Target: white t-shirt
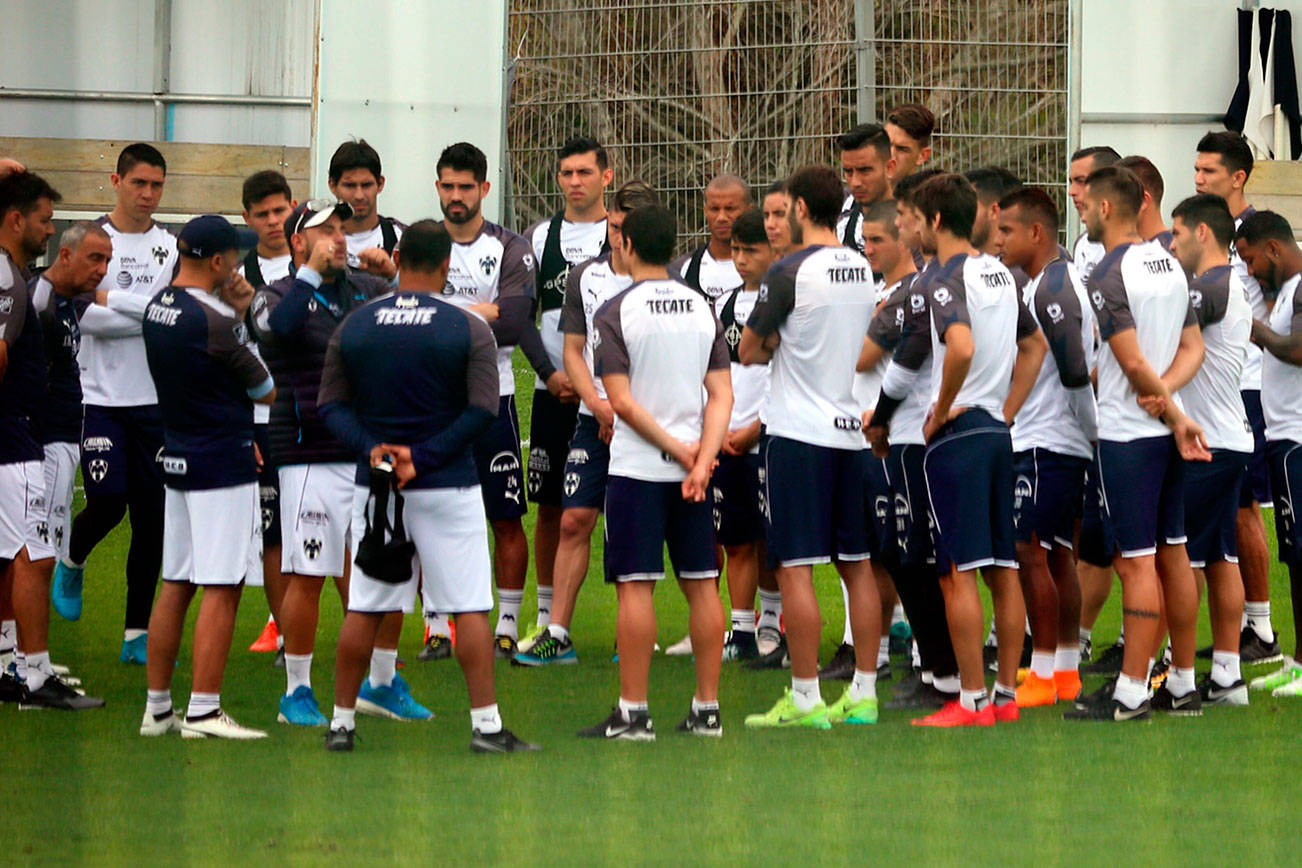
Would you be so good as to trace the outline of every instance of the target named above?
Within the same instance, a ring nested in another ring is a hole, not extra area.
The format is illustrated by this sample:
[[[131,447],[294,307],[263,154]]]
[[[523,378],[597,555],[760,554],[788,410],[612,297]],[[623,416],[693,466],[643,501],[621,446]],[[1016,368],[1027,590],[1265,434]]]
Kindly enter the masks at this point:
[[[560,227],[560,253],[567,265],[539,292],[540,332],[544,348],[553,366],[563,372],[563,335],[561,329],[561,312],[569,273],[576,267],[600,254],[607,239],[607,222],[604,218],[596,222],[578,223],[563,220]],[[545,220],[531,227],[525,237],[531,244],[539,272],[543,270],[547,238],[551,220]],[[535,376],[535,388],[546,388],[545,382]]]
[[[371,230],[363,232],[345,235],[347,250],[347,263],[349,267],[355,269],[360,267],[360,253],[368,249],[384,247],[383,229],[378,222]],[[395,238],[400,240],[406,227],[401,222],[394,220],[393,225]],[[267,282],[271,282],[270,277]]]
[[[289,275],[292,259],[291,254],[286,253],[279,256],[269,258],[258,255],[258,267],[266,284],[271,284]],[[242,264],[238,270],[241,275],[245,275],[245,268]]]
[[[581,264],[578,268],[570,271],[567,281],[565,298],[561,314],[560,327],[563,334],[583,335],[585,339],[584,359],[598,395],[602,400],[606,399],[605,387],[595,373],[594,352],[597,332],[593,324],[594,317],[605,303],[632,285],[631,275],[615,273],[608,253]],[[580,402],[579,413],[589,416],[593,415],[585,403]]]
[[[1246,264],[1238,254],[1235,246],[1231,243],[1230,252],[1230,263],[1244,289],[1253,317],[1263,321],[1267,318],[1268,310],[1260,284],[1248,271]],[[1245,352],[1245,362],[1241,379],[1241,390],[1258,390],[1262,388],[1262,368],[1264,356],[1269,354],[1264,352],[1260,347],[1250,343]],[[1246,217],[1255,213],[1255,209],[1249,206],[1235,219],[1236,231]]]
[[[856,371],[852,390],[861,411],[874,407],[880,394],[881,385],[890,361],[889,357],[884,355],[880,362],[873,369],[863,372]],[[904,281],[902,280],[888,286],[882,281],[878,281],[874,284],[875,308],[891,297]],[[863,448],[870,448],[865,440]]]
[[[702,256],[699,274],[700,290],[711,299],[715,299],[740,286],[743,282],[730,258],[725,260],[715,260],[707,246]],[[671,276],[675,276],[686,281],[692,257],[696,251],[678,259],[670,263],[668,271]]]
[[[1178,393],[1185,412],[1203,428],[1205,440],[1209,448],[1251,453],[1255,445],[1241,396],[1241,381],[1246,349],[1250,342],[1252,313],[1244,291],[1231,265],[1212,267],[1189,283],[1190,302],[1202,332],[1205,348],[1204,359],[1194,378]]]
[[[1083,233],[1077,239],[1073,251],[1072,259],[1081,283],[1087,285],[1090,275],[1094,268],[1104,256],[1106,252],[1104,245],[1100,242],[1090,241],[1087,235]]]
[[[1263,361],[1262,402],[1268,440],[1302,442],[1302,367],[1289,364],[1266,352]],[[1302,296],[1297,292],[1302,275],[1294,275],[1283,284],[1268,318],[1269,327],[1277,334],[1286,335],[1302,332]]]

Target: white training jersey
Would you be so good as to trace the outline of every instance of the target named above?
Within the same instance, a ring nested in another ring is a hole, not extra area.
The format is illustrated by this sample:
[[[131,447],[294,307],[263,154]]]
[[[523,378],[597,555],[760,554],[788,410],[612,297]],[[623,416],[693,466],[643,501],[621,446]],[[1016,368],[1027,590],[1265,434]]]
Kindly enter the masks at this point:
[[[448,280],[442,294],[443,300],[464,308],[481,303],[496,303],[515,296],[534,297],[535,285],[535,262],[531,247],[520,235],[485,220],[479,232],[470,243],[454,242],[451,250]],[[515,379],[512,364],[514,345],[498,345],[499,386],[501,396],[515,395]]]
[[[1192,380],[1178,393],[1185,412],[1202,427],[1208,448],[1252,453],[1254,441],[1241,396],[1241,379],[1246,349],[1250,342],[1252,314],[1245,292],[1231,266],[1223,265],[1209,269],[1189,282],[1189,298],[1204,339],[1205,354],[1202,364]]]
[[[365,250],[375,248],[384,248],[384,236],[382,226],[377,222],[376,226],[369,230],[357,233],[345,234],[347,253],[347,264],[350,268],[357,269],[361,267],[360,253]],[[406,226],[402,223],[393,219],[392,224],[396,241],[401,238]],[[268,283],[274,282],[268,277]]]
[[[713,300],[742,285],[743,281],[737,271],[731,259],[717,260],[712,256],[707,246],[702,253],[699,274],[699,290]],[[686,281],[688,277],[692,260],[697,251],[679,258],[670,263],[668,270],[670,275]]]
[[[583,356],[598,395],[604,401],[607,396],[601,380],[595,373],[594,349],[597,335],[593,322],[597,313],[605,303],[630,287],[633,283],[630,275],[617,273],[610,262],[610,253],[605,253],[584,263],[569,273],[559,327],[564,334],[582,335],[585,341]],[[592,411],[581,401],[578,412],[591,417]]]
[[[671,436],[687,444],[701,439],[705,398],[703,384],[707,371],[729,369],[727,347],[709,301],[694,289],[674,279],[639,281],[604,305],[595,318],[597,376],[627,375],[632,398]],[[656,482],[680,482],[688,472],[673,458],[637,433],[621,418],[617,417],[610,446],[609,475]]]
[[[987,254],[959,254],[942,264],[930,288],[932,343],[931,403],[935,403],[939,395],[946,352],[946,332],[954,324],[965,324],[971,329],[974,353],[966,376],[951,406],[980,408],[1002,421],[1016,355],[1016,341],[1036,330],[1035,322],[1020,299],[1011,273],[998,259]]]
[[[1172,256],[1157,243],[1119,244],[1097,264],[1088,282],[1089,298],[1096,314],[1101,345],[1098,354],[1098,404],[1100,440],[1124,442],[1170,434],[1165,424],[1149,415],[1138,403],[1137,394],[1112,351],[1108,341],[1117,334],[1134,328],[1142,355],[1159,375],[1167,370],[1175,356],[1183,328],[1195,322],[1184,272]]]
[[[1060,454],[1088,458],[1094,453],[1091,440],[1097,437],[1097,414],[1081,419],[1075,415],[1073,398],[1093,410],[1094,398],[1090,374],[1095,362],[1094,338],[1095,326],[1093,310],[1073,264],[1057,257],[1023,288],[1023,300],[1045,336],[1049,348],[1031,392],[1016,416],[1011,431],[1014,453],[1039,448]]]
[[[728,430],[736,430],[751,424],[759,418],[768,392],[770,378],[768,365],[741,365],[738,353],[744,327],[752,312],[758,296],[758,290],[749,290],[742,287],[715,300],[715,312],[723,330],[723,335],[728,348],[734,401]]]
[[[287,253],[283,255],[269,258],[258,255],[258,267],[266,284],[269,285],[289,275],[292,259],[291,254]],[[243,276],[246,272],[242,264],[238,271]]]
[[[594,222],[572,222],[564,219],[560,224],[558,252],[565,263],[550,280],[549,284],[539,288],[540,332],[543,346],[552,364],[557,370],[564,371],[563,356],[563,334],[561,328],[561,313],[569,272],[581,264],[600,255],[607,240],[607,220],[603,218]],[[532,246],[540,277],[544,277],[546,248],[551,220],[546,220],[532,226],[525,236]],[[535,389],[546,388],[546,384],[535,375]]]
[[[869,371],[855,373],[852,390],[861,412],[874,407],[880,394],[881,385],[890,360],[885,354],[879,364]],[[903,280],[887,286],[884,281],[879,280],[874,285],[874,311],[893,295]],[[863,448],[870,448],[865,439]]]
[[[873,278],[866,259],[849,248],[813,245],[782,258],[766,272],[747,327],[763,338],[777,331],[781,341],[770,362],[771,386],[765,418],[769,434],[829,448],[859,450],[863,443],[861,414],[853,389],[856,366],[874,309]]]
[[[141,319],[148,304],[155,294],[170,283],[178,265],[175,236],[156,222],[144,233],[124,233],[117,229],[106,216],[97,221],[112,239],[113,255],[99,289],[108,290],[107,306],[90,304],[80,320],[82,338],[78,356],[84,401],[88,405],[111,407],[145,406],[157,403],[157,396],[147,362],[141,330]]]
[[[1072,260],[1081,282],[1086,285],[1094,268],[1107,252],[1101,242],[1090,241],[1087,235],[1083,232],[1077,239],[1073,249]]]
[[[1269,313],[1263,292],[1258,281],[1250,274],[1244,261],[1238,254],[1235,245],[1230,245],[1230,263],[1245,291],[1253,318],[1264,321]],[[1250,342],[1245,352],[1245,360],[1240,389],[1245,390],[1260,390],[1262,386],[1262,369],[1265,353],[1262,349]],[[1238,229],[1244,219],[1253,214],[1255,209],[1249,206],[1235,218],[1235,228]]]
[[[1266,438],[1272,441],[1289,441],[1302,443],[1302,367],[1288,364],[1267,351],[1263,360],[1262,387],[1262,402],[1266,425]],[[1277,334],[1288,335],[1302,332],[1302,294],[1297,293],[1302,275],[1295,275],[1283,283],[1267,321],[1270,328]]]

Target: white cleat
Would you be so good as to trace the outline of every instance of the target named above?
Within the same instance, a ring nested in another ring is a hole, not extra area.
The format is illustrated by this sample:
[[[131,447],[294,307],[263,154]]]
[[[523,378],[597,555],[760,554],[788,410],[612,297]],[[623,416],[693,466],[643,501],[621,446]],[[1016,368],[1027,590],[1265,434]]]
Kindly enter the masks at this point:
[[[146,711],[141,722],[139,734],[146,737],[156,737],[175,732],[180,732],[182,727],[181,720],[181,714],[179,710],[173,710],[162,717],[158,718]]]
[[[240,725],[224,711],[218,709],[216,713],[197,720],[186,719],[180,726],[182,737],[188,739],[213,738],[221,738],[239,740],[254,740],[268,737],[266,732]]]
[[[1302,667],[1291,658],[1285,657],[1282,665],[1278,670],[1252,679],[1248,686],[1253,690],[1269,690],[1274,691],[1302,679]]]
[[[665,650],[665,654],[671,656],[688,656],[692,654],[692,646],[690,633],[678,642],[671,645]]]
[[[1297,678],[1284,685],[1273,690],[1271,696],[1281,698],[1302,697],[1302,678]]]

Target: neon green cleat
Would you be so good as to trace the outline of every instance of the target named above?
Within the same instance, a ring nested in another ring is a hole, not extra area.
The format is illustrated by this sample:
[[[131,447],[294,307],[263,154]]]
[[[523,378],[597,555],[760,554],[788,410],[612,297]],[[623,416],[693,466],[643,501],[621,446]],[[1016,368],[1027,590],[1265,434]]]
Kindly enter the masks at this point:
[[[804,726],[822,730],[831,729],[826,704],[820,700],[814,707],[807,711],[801,711],[796,705],[792,696],[792,690],[788,688],[774,706],[766,713],[748,715],[745,720],[745,726],[749,728],[766,728]]]
[[[851,698],[851,686],[847,686],[841,697],[829,708],[827,716],[830,723],[835,724],[841,723],[856,724],[875,724],[878,720],[878,702],[876,696],[870,696],[855,700]]]
[[[1249,687],[1254,690],[1267,690],[1274,691],[1295,681],[1302,680],[1302,666],[1289,657],[1285,657],[1281,668],[1276,671],[1263,676],[1256,677],[1249,683]]]
[[[533,630],[517,643],[517,653],[526,653],[532,650],[533,648],[548,630],[546,625],[536,625]]]

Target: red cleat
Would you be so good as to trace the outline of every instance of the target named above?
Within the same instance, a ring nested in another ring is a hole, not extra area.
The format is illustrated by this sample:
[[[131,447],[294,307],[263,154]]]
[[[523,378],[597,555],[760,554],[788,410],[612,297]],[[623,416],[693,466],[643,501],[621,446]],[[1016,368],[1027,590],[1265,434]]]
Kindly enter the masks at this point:
[[[1015,722],[1019,720],[1019,705],[1015,702],[1007,702],[1001,705],[997,705],[992,702],[989,707],[993,708],[993,715],[995,722],[1002,723]]]
[[[278,650],[278,630],[274,619],[269,617],[267,622],[262,632],[248,649],[253,652],[274,652]]]
[[[946,704],[938,711],[925,717],[912,719],[912,724],[916,726],[943,727],[974,726],[993,726],[995,722],[993,703],[989,703],[979,711],[970,711],[963,707],[960,701],[955,700]]]

